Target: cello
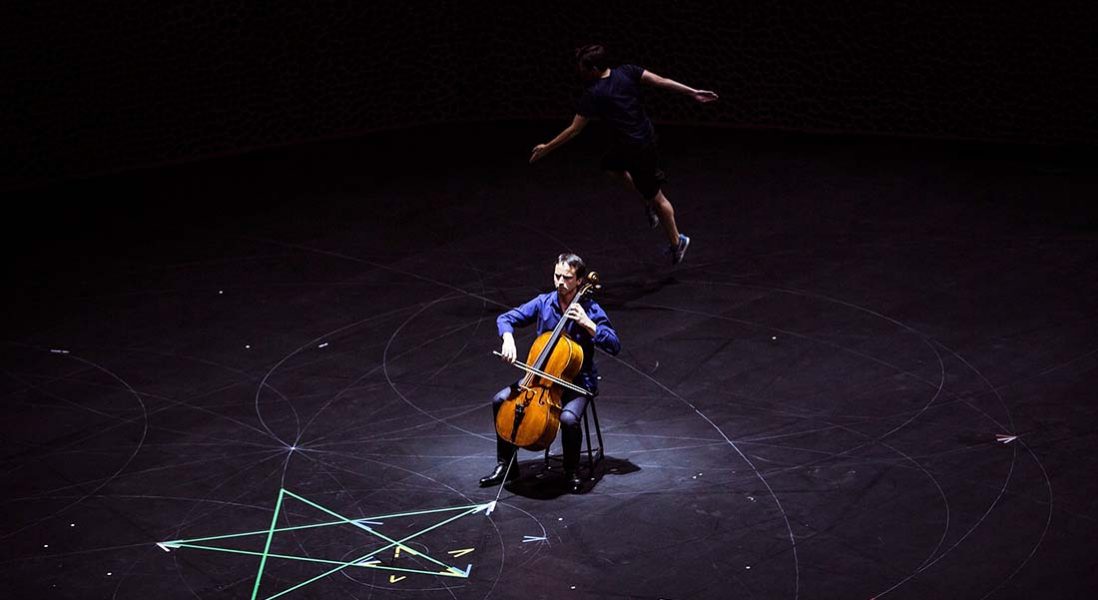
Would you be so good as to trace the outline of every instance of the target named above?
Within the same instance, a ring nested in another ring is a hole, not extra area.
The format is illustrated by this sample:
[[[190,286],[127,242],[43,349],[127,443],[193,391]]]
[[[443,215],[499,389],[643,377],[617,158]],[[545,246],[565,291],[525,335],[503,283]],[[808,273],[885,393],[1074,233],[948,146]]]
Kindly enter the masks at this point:
[[[582,368],[584,357],[583,349],[563,330],[569,318],[562,316],[555,328],[538,336],[531,346],[526,363],[517,360],[512,365],[527,372],[516,388],[502,404],[495,420],[496,431],[501,438],[518,447],[536,451],[547,449],[556,437],[562,408],[561,399],[565,389],[589,396],[590,391],[570,383]],[[593,271],[587,274],[585,283],[578,289],[568,308],[580,301],[583,296],[600,288],[598,274]],[[498,356],[503,356],[498,352],[492,352]]]

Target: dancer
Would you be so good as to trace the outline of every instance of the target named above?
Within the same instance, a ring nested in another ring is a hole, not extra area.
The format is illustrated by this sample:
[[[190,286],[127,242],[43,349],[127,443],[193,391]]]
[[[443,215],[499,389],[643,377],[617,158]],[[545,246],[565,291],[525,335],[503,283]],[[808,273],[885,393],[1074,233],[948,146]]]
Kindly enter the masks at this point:
[[[665,178],[660,166],[655,130],[640,101],[640,83],[689,95],[698,102],[707,103],[719,99],[713,91],[695,89],[655,74],[635,65],[611,67],[605,48],[600,45],[589,45],[577,49],[575,54],[577,69],[586,86],[571,124],[549,142],[535,146],[529,162],[535,162],[580,133],[591,118],[601,118],[614,132],[614,140],[602,160],[602,168],[644,199],[650,226],[654,228],[662,224],[668,241],[673,266],[681,263],[691,239],[679,231],[675,220],[673,207],[661,190]]]

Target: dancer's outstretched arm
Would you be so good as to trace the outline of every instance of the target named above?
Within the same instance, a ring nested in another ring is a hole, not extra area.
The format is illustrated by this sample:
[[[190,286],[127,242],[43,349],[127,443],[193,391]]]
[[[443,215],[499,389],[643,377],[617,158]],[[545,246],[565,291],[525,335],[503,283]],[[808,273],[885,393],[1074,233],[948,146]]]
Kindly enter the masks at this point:
[[[698,90],[685,85],[671,79],[662,77],[650,71],[645,70],[641,77],[641,81],[646,84],[656,87],[680,93],[688,94],[700,103],[707,103],[717,100],[718,96],[715,92],[706,90]]]
[[[588,119],[576,113],[573,119],[572,123],[562,131],[548,143],[538,145],[534,147],[529,162],[532,163],[542,158],[554,149],[567,142],[581,132],[587,124]]]

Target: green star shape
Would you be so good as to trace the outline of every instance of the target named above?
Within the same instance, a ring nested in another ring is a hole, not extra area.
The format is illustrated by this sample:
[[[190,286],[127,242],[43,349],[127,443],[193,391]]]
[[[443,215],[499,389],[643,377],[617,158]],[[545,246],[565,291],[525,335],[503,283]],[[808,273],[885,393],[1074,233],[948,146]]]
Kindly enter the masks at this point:
[[[158,546],[165,551],[184,548],[231,553],[260,557],[260,562],[250,600],[259,600],[260,581],[269,558],[291,560],[332,565],[331,569],[264,599],[273,600],[347,568],[363,568],[438,576],[468,578],[472,567],[471,563],[463,570],[403,545],[408,541],[466,516],[470,516],[482,511],[488,516],[495,507],[495,502],[365,517],[354,519],[348,518],[292,492],[283,488],[279,493],[270,527],[264,530],[181,540],[158,542]],[[386,544],[352,561],[342,561],[271,553],[270,548],[275,533],[279,532],[350,525],[369,533]],[[369,526],[366,522],[426,514],[437,514],[446,518],[436,523],[396,541]],[[293,498],[334,517],[339,520],[321,523],[281,528],[275,528],[286,497]],[[441,571],[401,568],[382,565],[373,557],[393,547],[442,567]],[[263,551],[259,552],[207,545],[206,542],[250,536],[266,536]]]

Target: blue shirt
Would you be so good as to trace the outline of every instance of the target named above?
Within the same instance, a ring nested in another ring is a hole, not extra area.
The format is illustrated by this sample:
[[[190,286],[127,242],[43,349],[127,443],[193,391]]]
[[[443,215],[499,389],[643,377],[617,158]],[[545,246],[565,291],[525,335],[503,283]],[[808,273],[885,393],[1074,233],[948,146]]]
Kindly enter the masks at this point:
[[[595,335],[591,336],[579,323],[570,319],[565,325],[564,330],[572,340],[580,345],[584,353],[583,365],[574,382],[583,387],[592,391],[597,391],[597,371],[593,363],[594,348],[597,347],[611,355],[616,355],[620,352],[621,346],[618,336],[605,312],[594,300],[586,297],[579,301],[588,316],[596,325]],[[508,332],[513,332],[516,326],[524,326],[536,322],[538,335],[554,329],[563,316],[558,299],[558,294],[555,290],[536,297],[520,306],[503,313],[497,319],[497,328],[500,336]]]
[[[611,69],[609,77],[597,79],[589,84],[577,105],[577,114],[587,118],[600,118],[616,132],[619,141],[627,144],[643,146],[655,142],[655,133],[651,122],[647,116],[641,102],[641,77],[646,70],[636,65],[622,65]]]

